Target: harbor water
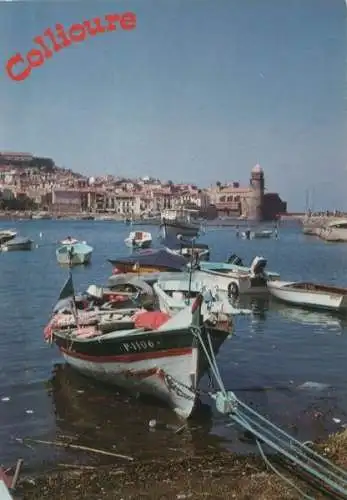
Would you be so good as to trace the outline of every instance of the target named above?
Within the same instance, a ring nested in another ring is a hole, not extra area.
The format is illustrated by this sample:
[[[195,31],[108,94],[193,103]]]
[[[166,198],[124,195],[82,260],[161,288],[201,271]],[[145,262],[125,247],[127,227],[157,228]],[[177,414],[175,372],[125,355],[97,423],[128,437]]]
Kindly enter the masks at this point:
[[[90,455],[42,445],[25,445],[21,440],[28,437],[48,441],[60,440],[111,451],[142,459],[158,456],[188,455],[203,452],[206,447],[225,448],[242,453],[256,451],[238,427],[226,426],[227,418],[217,413],[211,400],[203,395],[201,406],[185,430],[179,433],[173,431],[182,424],[171,411],[153,401],[136,397],[99,384],[76,373],[65,365],[56,348],[43,343],[43,330],[67,275],[67,270],[57,264],[55,254],[57,242],[69,235],[88,242],[94,249],[91,266],[73,268],[75,289],[82,292],[90,283],[104,284],[111,273],[111,266],[107,259],[128,253],[123,241],[130,229],[126,224],[107,221],[33,221],[2,222],[2,228],[14,228],[22,235],[32,238],[37,246],[32,252],[0,252],[0,446],[2,463],[11,464],[20,456],[31,470],[41,470],[54,464],[89,461]],[[347,424],[347,390],[346,379],[347,321],[337,315],[307,311],[282,304],[263,296],[241,300],[241,306],[254,308],[253,316],[235,318],[235,333],[222,347],[217,358],[225,385],[253,407],[301,440],[313,440],[323,438]],[[210,245],[212,260],[224,260],[234,252],[248,264],[257,254],[268,258],[268,270],[279,272],[283,280],[308,280],[347,286],[347,246],[343,244],[330,244],[302,234],[299,226],[289,224],[279,229],[279,239],[244,240],[236,238],[234,229],[210,227],[200,241]],[[142,228],[151,232],[155,242],[158,227]],[[108,462],[111,458],[97,456],[98,462]],[[157,426],[153,431],[148,424],[155,418]],[[208,390],[209,381],[206,376],[201,385]]]

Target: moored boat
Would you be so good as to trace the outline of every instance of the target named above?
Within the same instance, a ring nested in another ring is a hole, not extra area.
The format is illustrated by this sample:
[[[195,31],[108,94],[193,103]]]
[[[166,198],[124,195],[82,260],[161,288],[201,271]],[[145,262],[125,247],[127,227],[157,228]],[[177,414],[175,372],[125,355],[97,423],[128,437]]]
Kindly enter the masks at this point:
[[[176,211],[178,210],[167,210],[162,213],[162,217],[160,227],[160,233],[163,240],[171,240],[175,241],[180,234],[184,238],[194,238],[198,237],[201,229],[200,224],[191,220],[190,211],[186,210]]]
[[[202,316],[201,311],[203,296],[199,294],[192,305],[185,308],[172,317],[159,311],[139,311],[131,317],[132,324],[123,329],[104,333],[97,326],[88,329],[87,333],[80,328],[61,328],[52,327],[49,340],[57,345],[66,362],[85,375],[140,393],[152,395],[165,402],[182,418],[188,418],[192,413],[198,398],[197,393],[199,382],[208,367],[206,352],[216,355],[220,347],[231,332],[231,322],[220,315],[211,312],[208,318]]]
[[[1,250],[4,251],[27,251],[32,250],[34,241],[30,239],[30,238],[18,236],[8,241],[4,244],[1,246]]]
[[[321,309],[345,312],[347,311],[347,288],[338,287],[330,285],[326,285],[309,282],[295,282],[281,281],[270,281],[268,284],[268,288],[270,292],[274,297],[290,304],[317,309]]]
[[[178,272],[185,268],[187,262],[185,258],[166,248],[159,249],[144,250],[125,257],[121,257],[117,259],[109,259],[109,262],[113,265],[113,274],[122,273],[130,273],[137,272],[138,274],[169,271],[174,272]]]
[[[249,229],[246,230],[241,232],[241,238],[246,239],[268,239],[272,237],[274,233],[274,231],[270,230],[263,230],[253,231]]]
[[[132,231],[134,232],[130,232],[129,236],[124,240],[126,245],[129,247],[146,249],[150,247],[152,243],[152,237],[151,233],[142,231]]]
[[[56,251],[57,260],[59,264],[68,265],[82,265],[89,264],[92,256],[93,248],[84,242],[76,242],[78,243],[61,245]]]

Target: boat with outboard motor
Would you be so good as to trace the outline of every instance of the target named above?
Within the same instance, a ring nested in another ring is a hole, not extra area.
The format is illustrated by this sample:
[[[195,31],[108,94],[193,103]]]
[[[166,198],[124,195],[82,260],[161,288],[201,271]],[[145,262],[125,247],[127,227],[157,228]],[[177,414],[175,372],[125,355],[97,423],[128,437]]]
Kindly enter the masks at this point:
[[[199,262],[197,267],[199,270],[215,280],[215,284],[219,289],[227,292],[230,297],[242,294],[267,292],[267,283],[272,280],[277,280],[280,276],[276,273],[269,273],[265,272],[267,261],[265,258],[256,256],[253,260],[250,268],[241,268],[244,267],[235,264],[215,262]]]
[[[309,282],[272,281],[268,283],[268,288],[271,294],[276,298],[288,303],[304,307],[309,307],[315,309],[321,309],[347,313],[347,288],[339,287],[331,285],[326,285]]]
[[[125,320],[129,323],[120,329],[104,332],[100,326],[100,320],[87,328],[72,326],[62,328],[51,324],[45,335],[46,340],[56,344],[67,363],[85,375],[140,393],[152,395],[164,401],[182,418],[188,418],[192,413],[198,398],[197,393],[199,382],[208,367],[206,353],[210,350],[216,356],[220,347],[231,332],[231,320],[222,314],[211,311],[207,316],[202,314],[203,295],[199,294],[192,304],[172,316],[159,311],[137,311]],[[71,274],[70,284],[63,287],[73,290]],[[79,326],[79,315],[72,310],[74,315]]]

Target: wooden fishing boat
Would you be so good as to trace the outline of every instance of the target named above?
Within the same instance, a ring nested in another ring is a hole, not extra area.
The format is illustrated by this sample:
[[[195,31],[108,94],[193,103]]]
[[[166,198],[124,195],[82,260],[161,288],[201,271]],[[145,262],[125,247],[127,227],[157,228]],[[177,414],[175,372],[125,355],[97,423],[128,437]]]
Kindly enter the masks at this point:
[[[270,281],[268,284],[268,289],[273,296],[285,302],[296,305],[318,309],[347,312],[347,289],[328,285],[319,284],[308,282]]]
[[[150,247],[152,243],[152,237],[151,233],[143,231],[132,231],[134,232],[130,232],[129,236],[124,240],[126,245],[125,246],[145,249]]]
[[[14,500],[12,493],[16,492],[16,487],[19,477],[20,471],[23,461],[22,459],[19,459],[13,472],[12,468],[10,468],[5,470],[1,465],[0,468],[0,500]]]
[[[153,249],[140,251],[128,256],[115,259],[109,259],[109,261],[113,267],[113,274],[124,273],[132,273],[136,272],[140,274],[169,271],[174,272],[178,272],[185,268],[187,262],[185,258],[166,248],[159,249]]]
[[[57,260],[59,264],[68,265],[82,265],[89,264],[92,256],[93,248],[84,242],[80,242],[73,244],[68,244],[60,246],[56,251]]]
[[[215,313],[210,313],[208,318],[203,318],[201,311],[203,298],[200,293],[192,306],[187,307],[172,317],[160,311],[143,311],[135,313],[130,320],[133,323],[120,330],[114,330],[104,334],[96,324],[88,328],[87,332],[82,328],[57,328],[53,325],[50,331],[49,340],[57,345],[66,362],[85,375],[140,393],[152,395],[164,401],[182,418],[188,418],[194,410],[199,382],[208,367],[208,363],[204,349],[210,349],[210,344],[215,355],[220,347],[231,332],[231,321],[226,321]]]
[[[16,236],[18,237],[16,237],[8,241],[4,244],[1,246],[1,250],[4,251],[27,251],[32,250],[34,242],[29,238]]]

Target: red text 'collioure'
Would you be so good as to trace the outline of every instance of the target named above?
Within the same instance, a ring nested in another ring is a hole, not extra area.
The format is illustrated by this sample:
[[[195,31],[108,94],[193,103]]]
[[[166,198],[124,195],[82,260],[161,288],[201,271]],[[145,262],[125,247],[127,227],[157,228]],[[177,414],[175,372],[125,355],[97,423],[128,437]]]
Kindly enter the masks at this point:
[[[93,37],[100,34],[121,30],[129,31],[136,28],[136,15],[130,11],[122,14],[107,14],[103,18],[97,17],[91,20],[84,21],[80,23],[72,24],[66,31],[62,24],[56,24],[53,31],[50,27],[44,31],[43,35],[37,36],[32,40],[37,46],[31,49],[25,56],[18,52],[9,59],[6,64],[6,72],[10,79],[17,81],[22,81],[29,77],[33,68],[42,66],[48,59],[52,58],[54,54],[75,43],[81,43],[89,37]]]

